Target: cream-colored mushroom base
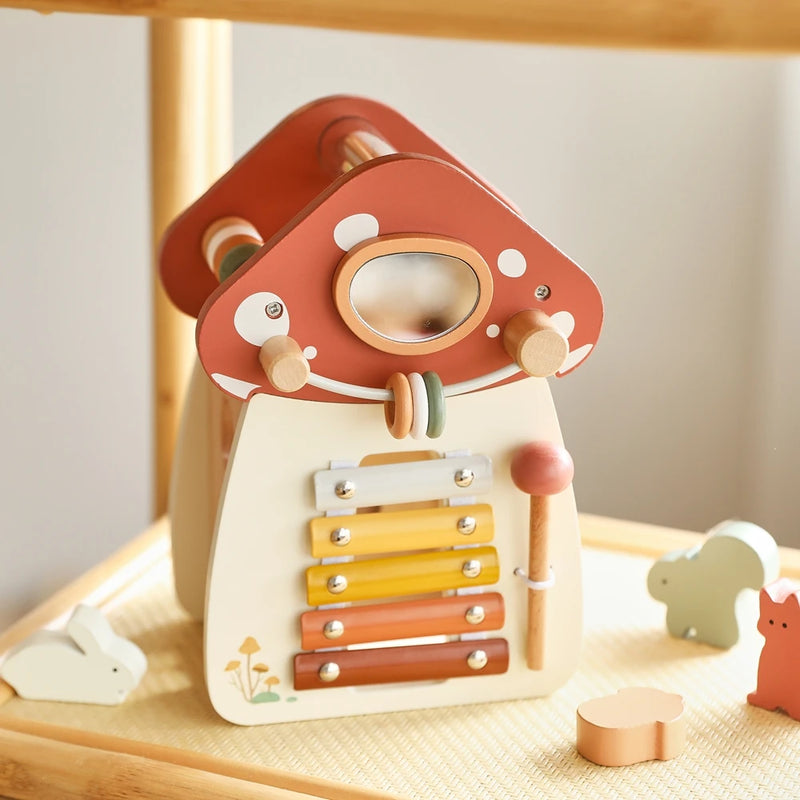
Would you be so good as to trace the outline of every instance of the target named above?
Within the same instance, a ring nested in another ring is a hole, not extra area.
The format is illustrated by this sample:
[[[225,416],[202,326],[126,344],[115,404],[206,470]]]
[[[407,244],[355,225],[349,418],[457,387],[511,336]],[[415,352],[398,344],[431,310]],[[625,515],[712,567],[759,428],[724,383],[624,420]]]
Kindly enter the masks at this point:
[[[578,525],[571,487],[550,499],[549,556],[556,584],[547,590],[544,670],[530,671],[525,662],[527,585],[513,571],[528,564],[529,500],[510,480],[509,465],[516,448],[531,440],[561,443],[558,423],[546,380],[531,378],[502,387],[448,399],[445,433],[436,440],[394,440],[386,429],[382,404],[339,404],[310,402],[259,394],[244,406],[234,441],[212,548],[206,606],[205,669],[210,700],[218,713],[231,722],[248,725],[547,695],[566,681],[576,668],[581,636],[581,587]],[[309,544],[309,522],[323,513],[316,507],[313,476],[337,463],[359,464],[369,454],[430,450],[442,454],[466,451],[492,460],[492,487],[475,500],[493,506],[496,548],[500,566],[499,582],[483,588],[503,594],[507,616],[502,629],[485,635],[507,639],[510,655],[507,673],[485,674],[434,681],[338,688],[335,680],[325,689],[294,690],[294,656],[300,652],[300,614],[308,609],[304,571],[315,564]]]

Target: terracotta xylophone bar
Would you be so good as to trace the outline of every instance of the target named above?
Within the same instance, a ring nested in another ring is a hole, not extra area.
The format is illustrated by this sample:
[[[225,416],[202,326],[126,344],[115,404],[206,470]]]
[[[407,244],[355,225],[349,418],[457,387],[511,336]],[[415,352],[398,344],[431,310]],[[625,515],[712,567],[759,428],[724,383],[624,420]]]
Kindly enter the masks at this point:
[[[308,650],[346,646],[371,642],[439,635],[455,635],[502,629],[505,619],[504,599],[499,592],[491,592],[474,595],[464,595],[310,611],[301,615],[302,648]]]
[[[352,686],[417,681],[432,681],[478,674],[500,674],[507,671],[509,659],[508,643],[503,639],[487,639],[478,641],[458,641],[434,644],[307,653],[296,654],[294,688],[298,690],[343,686]]]

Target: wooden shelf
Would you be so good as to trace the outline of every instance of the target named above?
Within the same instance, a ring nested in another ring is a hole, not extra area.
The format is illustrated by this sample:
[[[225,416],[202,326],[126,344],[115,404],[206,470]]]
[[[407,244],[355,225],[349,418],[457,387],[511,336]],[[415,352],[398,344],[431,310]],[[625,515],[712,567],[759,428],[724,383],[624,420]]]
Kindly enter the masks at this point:
[[[0,6],[31,9],[45,13],[69,12],[166,17],[197,17],[435,37],[611,47],[738,52],[788,53],[800,51],[800,8],[796,0],[705,0],[533,0],[460,0],[454,3],[447,0],[279,0],[91,0],[0,0]]]

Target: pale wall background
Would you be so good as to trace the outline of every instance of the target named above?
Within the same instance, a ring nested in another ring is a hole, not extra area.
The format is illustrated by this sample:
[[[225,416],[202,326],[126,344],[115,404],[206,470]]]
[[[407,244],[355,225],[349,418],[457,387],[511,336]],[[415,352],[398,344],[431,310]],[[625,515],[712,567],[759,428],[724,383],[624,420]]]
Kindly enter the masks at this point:
[[[607,321],[600,345],[582,369],[553,385],[566,440],[577,464],[576,489],[581,510],[701,530],[726,517],[742,516],[768,527],[782,542],[800,545],[795,505],[800,459],[798,420],[800,329],[794,304],[800,293],[800,63],[796,60],[635,53],[423,40],[260,26],[235,26],[235,154],[242,154],[293,108],[327,93],[358,92],[392,104],[451,148],[519,204],[533,225],[593,275],[605,297]],[[2,442],[0,484],[0,628],[146,526],[150,504],[149,238],[146,22],[136,20],[0,11],[0,308]]]

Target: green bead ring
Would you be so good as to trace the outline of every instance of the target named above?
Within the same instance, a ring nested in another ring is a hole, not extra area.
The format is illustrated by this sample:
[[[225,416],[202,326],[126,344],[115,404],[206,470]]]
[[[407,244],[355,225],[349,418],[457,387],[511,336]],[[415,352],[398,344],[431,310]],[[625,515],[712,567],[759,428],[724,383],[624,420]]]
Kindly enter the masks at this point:
[[[442,382],[438,374],[432,371],[427,371],[422,375],[427,395],[429,416],[426,434],[429,438],[438,438],[443,432],[445,426],[446,416],[445,400]]]

